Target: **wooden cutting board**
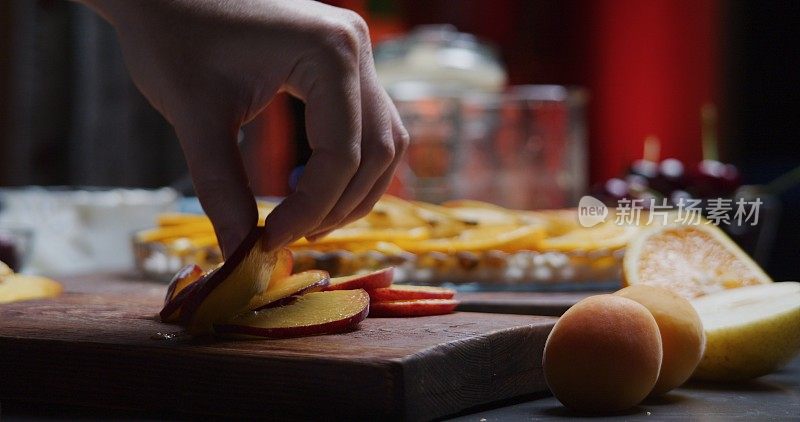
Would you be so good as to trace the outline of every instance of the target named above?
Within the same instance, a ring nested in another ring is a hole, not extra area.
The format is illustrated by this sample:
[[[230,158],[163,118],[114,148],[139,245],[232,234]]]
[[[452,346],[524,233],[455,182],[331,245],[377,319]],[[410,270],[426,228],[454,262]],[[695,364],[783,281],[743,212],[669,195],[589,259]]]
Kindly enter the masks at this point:
[[[457,296],[461,303],[457,309],[461,311],[492,313],[553,316],[560,316],[570,307],[579,301],[587,297],[598,294],[611,293],[606,291],[595,291],[579,292],[459,292]]]
[[[158,339],[157,332],[176,332],[176,327],[159,323],[154,317],[160,307],[164,286],[99,276],[64,281],[68,292],[56,300],[25,302],[0,306],[0,399],[171,412],[255,417],[407,419],[424,420],[452,414],[478,405],[546,390],[540,365],[544,342],[556,318],[460,312],[444,316],[401,319],[366,319],[359,330],[345,334],[278,340],[232,341],[196,340],[180,336],[172,340]]]

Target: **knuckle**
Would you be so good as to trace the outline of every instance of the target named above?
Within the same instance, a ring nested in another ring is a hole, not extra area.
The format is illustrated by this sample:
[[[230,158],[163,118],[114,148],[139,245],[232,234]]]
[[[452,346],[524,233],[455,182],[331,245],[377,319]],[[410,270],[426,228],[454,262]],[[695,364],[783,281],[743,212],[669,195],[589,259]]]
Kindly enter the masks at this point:
[[[329,20],[320,35],[322,37],[320,41],[324,52],[336,59],[346,62],[354,62],[358,60],[361,42],[358,33],[351,23],[346,20]]]
[[[369,39],[369,30],[368,26],[366,22],[358,13],[351,11],[347,11],[346,18],[360,42],[364,43],[368,43]]]
[[[291,216],[291,221],[299,227],[315,227],[323,221],[324,215],[318,212],[318,201],[307,192],[299,190],[284,199],[285,208],[282,208],[282,211]],[[298,235],[303,232],[298,229]],[[301,210],[306,210],[302,212],[297,212]]]
[[[337,158],[338,163],[343,172],[351,175],[355,173],[358,169],[361,163],[361,159],[360,155],[358,151],[353,150],[340,154]]]
[[[373,148],[371,152],[372,158],[377,161],[385,164],[389,163],[394,159],[395,153],[395,147],[394,143],[389,140],[385,140],[377,143]]]

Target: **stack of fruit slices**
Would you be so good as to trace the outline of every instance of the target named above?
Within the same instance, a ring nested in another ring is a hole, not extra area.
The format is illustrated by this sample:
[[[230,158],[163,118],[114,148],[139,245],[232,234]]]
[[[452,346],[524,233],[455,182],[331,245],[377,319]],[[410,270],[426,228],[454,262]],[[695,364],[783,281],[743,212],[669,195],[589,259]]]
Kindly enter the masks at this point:
[[[174,276],[167,290],[163,307],[159,315],[163,322],[182,324],[193,335],[217,334],[238,337],[261,337],[278,338],[337,333],[352,330],[367,317],[372,306],[372,316],[396,317],[446,314],[453,311],[457,304],[452,290],[421,286],[392,286],[393,272],[391,267],[365,274],[331,278],[326,271],[310,270],[292,274],[293,259],[291,250],[266,251],[262,246],[263,227],[255,227],[241,245],[225,263],[205,273],[197,265],[187,265]]]
[[[361,288],[366,290],[370,298],[370,317],[405,317],[439,315],[453,312],[459,302],[453,299],[455,291],[445,288],[426,286],[404,285],[392,285],[394,269],[390,267],[366,274],[338,277],[332,279],[328,290],[335,290]]]

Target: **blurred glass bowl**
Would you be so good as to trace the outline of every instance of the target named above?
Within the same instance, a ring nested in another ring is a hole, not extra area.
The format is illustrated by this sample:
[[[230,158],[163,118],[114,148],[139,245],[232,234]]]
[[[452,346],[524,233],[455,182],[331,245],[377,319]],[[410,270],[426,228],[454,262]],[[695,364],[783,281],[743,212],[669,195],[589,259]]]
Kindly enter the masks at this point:
[[[151,189],[139,189],[88,187],[44,187],[30,186],[17,188],[0,188],[0,227],[29,228],[36,240],[35,247],[28,246],[30,258],[27,270],[34,273],[67,275],[104,271],[129,271],[133,265],[128,239],[131,232],[151,225],[158,214],[177,210],[179,194],[171,188]]]
[[[195,247],[187,238],[185,242],[175,242],[169,245],[161,242],[153,242],[141,241],[135,233],[132,237],[132,247],[135,265],[138,271],[150,279],[168,283],[174,274],[181,268],[188,264],[197,264],[205,271],[211,269],[222,261],[222,256],[218,246]]]

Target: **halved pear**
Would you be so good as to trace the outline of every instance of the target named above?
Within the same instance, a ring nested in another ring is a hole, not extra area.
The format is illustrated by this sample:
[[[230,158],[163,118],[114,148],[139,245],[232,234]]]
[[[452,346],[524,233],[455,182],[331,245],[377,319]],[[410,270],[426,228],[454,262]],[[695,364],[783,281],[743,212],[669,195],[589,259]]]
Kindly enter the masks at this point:
[[[800,282],[779,282],[736,288],[711,294],[695,299],[692,303],[699,315],[706,333],[706,345],[704,354],[692,378],[714,381],[732,381],[749,379],[770,373],[788,363],[800,350]]]

